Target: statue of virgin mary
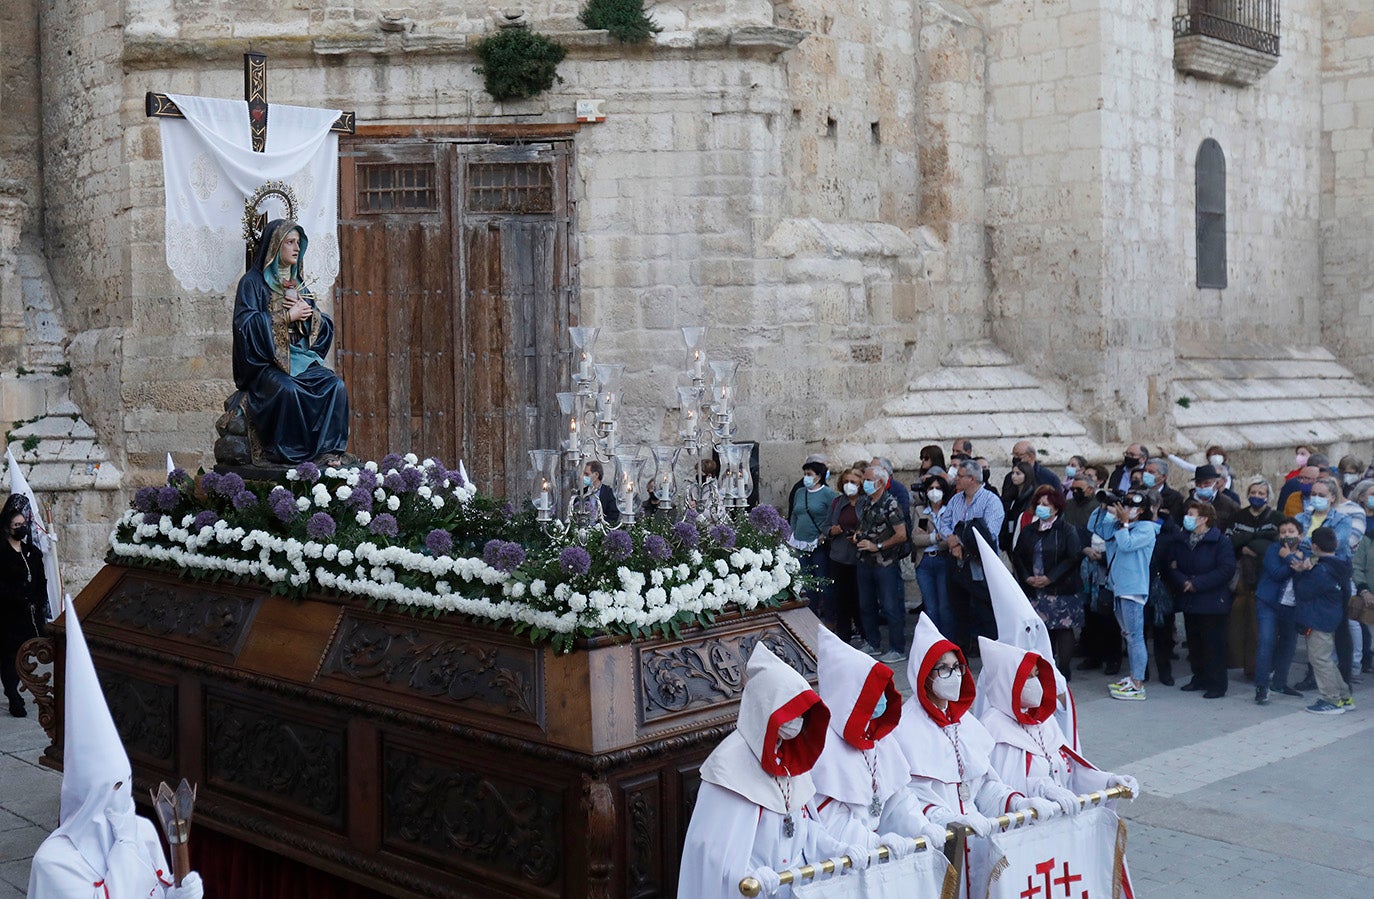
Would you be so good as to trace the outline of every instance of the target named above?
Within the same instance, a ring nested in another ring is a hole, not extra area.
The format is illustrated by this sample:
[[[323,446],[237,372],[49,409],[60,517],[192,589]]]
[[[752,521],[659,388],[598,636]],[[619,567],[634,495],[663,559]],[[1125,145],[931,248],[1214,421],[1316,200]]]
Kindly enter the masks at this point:
[[[334,337],[333,321],[319,309],[303,278],[303,260],[309,243],[303,229],[295,221],[278,219],[266,224],[250,265],[238,283],[234,312],[233,373],[251,423],[267,459],[292,465],[307,461],[337,464],[349,462],[346,451],[349,431],[349,400],[343,380],[323,363]]]

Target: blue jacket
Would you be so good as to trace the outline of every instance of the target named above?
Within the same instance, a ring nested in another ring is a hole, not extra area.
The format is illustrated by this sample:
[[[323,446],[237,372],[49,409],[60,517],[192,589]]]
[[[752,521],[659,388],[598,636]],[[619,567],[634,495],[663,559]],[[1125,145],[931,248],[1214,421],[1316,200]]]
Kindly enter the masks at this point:
[[[1216,527],[1210,527],[1195,546],[1190,546],[1190,534],[1184,530],[1169,544],[1162,560],[1161,570],[1164,580],[1180,611],[1196,614],[1225,614],[1230,610],[1234,597],[1231,586],[1236,570],[1235,554],[1230,539]],[[1192,581],[1193,591],[1184,592],[1184,583]]]
[[[1159,528],[1158,522],[1148,520],[1134,522],[1127,526],[1115,528],[1106,538],[1109,578],[1112,591],[1115,596],[1137,596],[1143,598],[1148,596],[1150,584],[1149,570],[1151,557],[1158,536]]]
[[[1260,576],[1256,586],[1256,596],[1258,600],[1272,606],[1279,606],[1286,583],[1292,578],[1294,573],[1288,560],[1280,556],[1281,543],[1277,541],[1270,545],[1263,556]],[[1305,550],[1310,552],[1310,546]]]
[[[1345,618],[1346,605],[1350,594],[1351,564],[1337,556],[1319,558],[1312,570],[1294,573],[1294,590],[1297,601],[1295,620],[1299,626],[1333,634]]]
[[[1349,516],[1330,508],[1321,526],[1332,528],[1335,532],[1337,540],[1336,557],[1346,561],[1351,560],[1352,552],[1350,541],[1352,522]],[[1300,523],[1302,532],[1305,536],[1311,527],[1312,513],[1306,506],[1302,512],[1295,519]]]

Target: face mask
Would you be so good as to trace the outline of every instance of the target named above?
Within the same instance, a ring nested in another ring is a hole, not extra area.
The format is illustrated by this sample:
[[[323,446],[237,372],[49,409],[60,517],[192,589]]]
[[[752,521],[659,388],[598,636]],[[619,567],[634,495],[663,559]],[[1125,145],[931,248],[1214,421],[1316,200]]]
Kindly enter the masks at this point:
[[[1308,454],[1300,453],[1295,454],[1295,468],[1301,468],[1306,466],[1309,458]]]
[[[803,724],[802,718],[794,718],[781,725],[778,730],[778,735],[781,740],[789,740],[798,736],[802,730]]]
[[[1374,493],[1372,493],[1366,497],[1365,504],[1367,508],[1374,509]]]
[[[1072,495],[1075,500],[1081,501],[1086,497],[1087,493],[1083,488],[1078,487],[1071,488]]]
[[[1126,469],[1134,469],[1140,464],[1140,460],[1132,455],[1127,454],[1123,456],[1123,463]]]
[[[863,483],[863,490],[866,495],[873,495],[877,490],[877,486],[875,482],[870,480],[865,480]]]
[[[1200,487],[1195,489],[1195,495],[1200,499],[1207,501],[1212,500],[1216,495],[1216,487]]]
[[[1129,520],[1137,520],[1141,511],[1139,507],[1127,507],[1127,516]]]
[[[1260,496],[1250,496],[1248,500],[1251,507],[1257,509],[1263,508],[1267,503],[1267,498]]]
[[[583,475],[583,485],[589,488],[592,484],[592,479],[590,475]]]
[[[1286,546],[1291,548],[1297,546],[1300,538],[1296,536],[1282,537],[1281,542]]]
[[[1072,479],[1076,475],[1077,471],[1077,467],[1071,465],[1065,467],[1065,473],[1066,477]]]
[[[1197,516],[1192,515],[1185,515],[1182,521],[1182,525],[1185,530],[1191,532],[1196,529],[1198,522]]]
[[[814,487],[816,479],[813,475],[805,475],[803,478],[803,485],[808,489]]]
[[[1040,682],[1037,678],[1032,677],[1027,680],[1022,687],[1021,696],[1021,707],[1030,709],[1038,708],[1043,700],[1043,688]]]
[[[882,716],[886,710],[888,705],[886,694],[881,694],[871,716],[871,717],[876,719]]]
[[[947,678],[934,677],[932,691],[937,697],[946,701],[955,701],[959,699],[962,686],[962,671]]]
[[[943,491],[937,488],[927,491],[927,496],[931,503],[936,504],[940,503],[943,499]]]
[[[1042,505],[1036,505],[1034,514],[1036,518],[1042,521],[1048,520],[1053,514],[1053,510],[1051,507]]]
[[[1215,467],[1219,467],[1225,462],[1225,456],[1218,454],[1213,454],[1208,457],[1208,460],[1211,465]]]
[[[19,525],[11,530],[11,534],[14,539],[22,541],[29,536],[29,525]]]
[[[1142,483],[1145,487],[1150,488],[1156,486],[1157,481],[1155,473],[1150,472],[1145,472],[1142,476]]]
[[[1329,498],[1322,496],[1312,496],[1310,501],[1313,511],[1319,512],[1323,512],[1328,510],[1330,503]]]
[[[1355,473],[1346,472],[1342,476],[1343,483],[1347,485],[1352,485],[1357,482],[1359,476]]]
[[[852,482],[846,482],[843,486],[843,491],[846,496],[856,496],[859,490],[859,485]]]

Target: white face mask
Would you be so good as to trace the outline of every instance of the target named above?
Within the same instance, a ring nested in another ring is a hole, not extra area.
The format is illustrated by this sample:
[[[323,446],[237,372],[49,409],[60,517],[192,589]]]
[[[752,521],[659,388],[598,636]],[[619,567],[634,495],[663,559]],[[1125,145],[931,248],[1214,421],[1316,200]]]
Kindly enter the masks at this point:
[[[853,496],[857,495],[859,489],[858,485],[852,482],[846,482],[843,486],[843,493],[848,496]]]
[[[927,492],[927,496],[931,503],[937,504],[941,502],[944,495],[942,490],[938,489],[932,489]]]
[[[1021,707],[1027,709],[1038,708],[1043,699],[1043,688],[1038,678],[1031,677],[1025,682],[1021,691]]]
[[[1208,461],[1212,466],[1217,467],[1221,466],[1225,462],[1225,457],[1219,454],[1213,454],[1208,457]]]
[[[947,678],[934,677],[932,691],[938,697],[946,701],[955,701],[959,699],[962,685],[962,671]]]
[[[803,726],[803,718],[794,718],[781,725],[778,730],[778,735],[781,740],[789,740],[794,738],[800,734]]]

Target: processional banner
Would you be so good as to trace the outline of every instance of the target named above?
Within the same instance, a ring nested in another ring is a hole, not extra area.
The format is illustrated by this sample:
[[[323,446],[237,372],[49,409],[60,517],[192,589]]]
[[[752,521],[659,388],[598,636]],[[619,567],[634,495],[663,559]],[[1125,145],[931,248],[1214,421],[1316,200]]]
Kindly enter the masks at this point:
[[[899,861],[875,862],[867,870],[829,878],[795,886],[793,892],[796,899],[953,899],[957,888],[957,877],[943,854],[938,851],[926,850],[914,853]]]
[[[1125,847],[1125,828],[1113,811],[1099,806],[1072,817],[1062,817],[993,835],[988,841],[987,866],[973,865],[969,873],[972,896],[992,899],[1120,899]]]
[[[245,101],[170,94],[185,119],[160,118],[164,173],[166,222],[165,250],[168,265],[184,289],[217,294],[231,289],[245,270],[243,226],[245,201],[268,181],[280,181],[292,189],[298,202],[297,220],[304,228],[309,244],[304,271],[314,295],[326,298],[340,268],[337,229],[338,191],[338,137],[329,130],[341,113],[337,110],[271,104],[264,152],[253,151],[249,107]],[[283,217],[284,211],[269,215],[269,219]]]

